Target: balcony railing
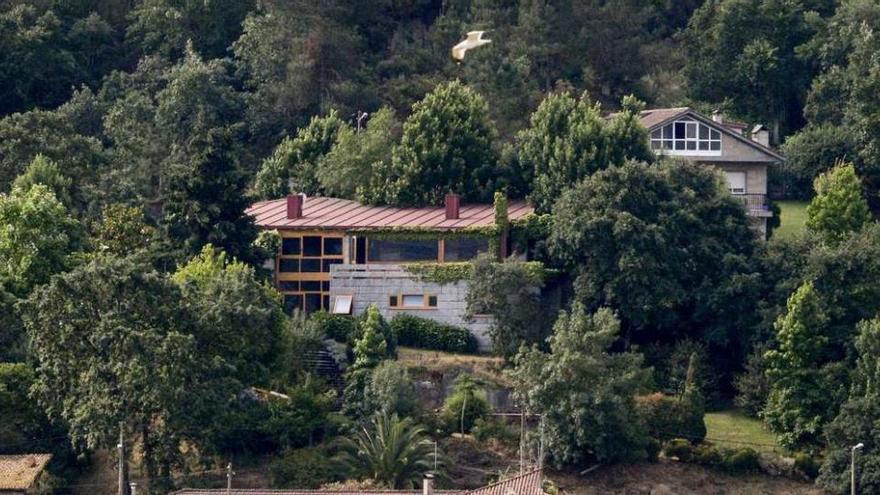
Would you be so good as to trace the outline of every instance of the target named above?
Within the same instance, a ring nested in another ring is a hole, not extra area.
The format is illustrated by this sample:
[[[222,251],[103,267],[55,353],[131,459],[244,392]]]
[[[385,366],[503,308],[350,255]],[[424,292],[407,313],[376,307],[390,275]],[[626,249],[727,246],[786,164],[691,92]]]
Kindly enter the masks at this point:
[[[741,200],[748,212],[770,212],[770,202],[766,194],[757,194],[747,193],[745,194],[733,194],[733,197]]]

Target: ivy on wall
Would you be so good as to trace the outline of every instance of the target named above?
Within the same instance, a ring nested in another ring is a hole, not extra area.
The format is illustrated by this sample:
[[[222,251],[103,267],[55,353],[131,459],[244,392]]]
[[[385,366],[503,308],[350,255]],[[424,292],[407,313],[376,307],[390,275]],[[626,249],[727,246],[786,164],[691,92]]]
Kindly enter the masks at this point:
[[[467,281],[473,277],[474,267],[473,262],[451,262],[449,263],[410,263],[401,265],[405,271],[422,282],[428,282],[443,285]],[[533,283],[542,285],[547,280],[559,273],[555,270],[546,268],[542,262],[536,261],[522,262],[523,268],[529,278]]]

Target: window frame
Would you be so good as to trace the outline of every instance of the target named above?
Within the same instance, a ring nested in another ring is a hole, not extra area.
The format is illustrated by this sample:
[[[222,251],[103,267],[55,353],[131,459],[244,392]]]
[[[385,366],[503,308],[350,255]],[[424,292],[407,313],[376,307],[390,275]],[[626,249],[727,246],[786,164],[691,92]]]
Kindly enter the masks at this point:
[[[388,295],[389,307],[390,309],[401,310],[434,310],[438,309],[439,303],[439,299],[436,294],[430,293],[425,293],[401,292]],[[422,299],[422,304],[417,306],[413,305],[404,305],[404,298],[407,296],[420,296]],[[435,305],[430,306],[431,299],[433,299]],[[392,301],[396,301],[396,304]]]
[[[660,154],[684,156],[721,156],[723,152],[723,137],[721,131],[699,120],[686,117],[665,123],[649,132],[649,138],[651,149],[656,153]],[[704,128],[706,137],[702,137]],[[701,145],[705,145],[705,149],[701,149]],[[716,144],[718,149],[712,149]]]

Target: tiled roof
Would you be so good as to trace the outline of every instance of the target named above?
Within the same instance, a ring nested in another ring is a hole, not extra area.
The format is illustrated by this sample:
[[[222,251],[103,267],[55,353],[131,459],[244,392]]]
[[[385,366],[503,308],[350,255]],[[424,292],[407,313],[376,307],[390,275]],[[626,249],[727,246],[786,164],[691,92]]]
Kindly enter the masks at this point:
[[[39,475],[51,458],[51,454],[24,454],[20,455],[0,455],[0,490],[26,490],[32,487]]]
[[[255,217],[256,224],[262,228],[283,229],[333,229],[337,230],[356,229],[378,229],[398,227],[423,228],[442,230],[454,230],[472,227],[486,227],[494,224],[494,206],[490,204],[461,204],[459,219],[446,220],[444,207],[408,208],[363,205],[357,202],[343,199],[323,197],[309,197],[304,200],[301,217],[296,219],[287,219],[286,198],[257,202],[247,209],[246,213]],[[508,208],[509,220],[519,219],[535,210],[523,201],[510,201]]]
[[[677,107],[675,108],[662,108],[645,110],[640,113],[640,121],[644,127],[649,129],[661,123],[685,113],[691,110],[689,107]]]
[[[543,495],[542,485],[543,477],[541,469],[536,469],[468,492],[468,495]]]

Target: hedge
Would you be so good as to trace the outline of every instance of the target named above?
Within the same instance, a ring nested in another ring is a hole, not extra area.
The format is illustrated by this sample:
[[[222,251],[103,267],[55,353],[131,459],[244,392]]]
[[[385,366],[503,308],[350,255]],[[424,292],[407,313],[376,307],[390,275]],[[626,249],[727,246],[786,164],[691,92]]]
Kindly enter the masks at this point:
[[[409,314],[402,313],[395,316],[390,323],[392,332],[396,337],[398,345],[426,349],[462,353],[476,353],[478,349],[478,343],[476,339],[467,329],[456,326],[444,324],[428,319],[422,318]]]
[[[310,317],[310,323],[316,325],[321,331],[325,337],[343,343],[348,343],[357,329],[357,322],[355,318],[349,315],[331,314],[325,311],[320,311],[313,313]]]
[[[681,438],[674,438],[666,443],[663,450],[665,456],[677,458],[680,462],[693,463],[705,466],[714,467],[732,473],[759,472],[761,469],[759,452],[747,447],[735,449],[721,448],[708,444],[693,446],[689,440]]]
[[[683,437],[694,443],[702,441],[706,435],[706,429],[703,416],[704,412],[701,404],[686,397],[680,398],[658,393],[636,397],[636,407],[651,436],[661,441]]]

